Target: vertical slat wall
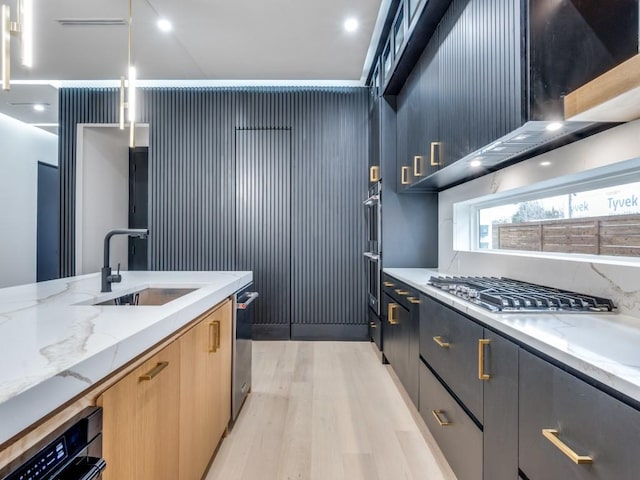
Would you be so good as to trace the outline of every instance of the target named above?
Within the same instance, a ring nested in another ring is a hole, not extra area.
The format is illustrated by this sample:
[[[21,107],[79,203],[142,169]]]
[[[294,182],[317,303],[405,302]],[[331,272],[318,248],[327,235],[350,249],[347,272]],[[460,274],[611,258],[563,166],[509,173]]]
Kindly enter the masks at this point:
[[[291,243],[291,134],[289,129],[237,129],[236,134],[236,167],[235,171],[236,195],[236,270],[253,270],[255,289],[262,295],[255,307],[254,338],[288,338],[290,333],[291,307],[291,264],[292,260]]]
[[[291,128],[292,235],[291,242],[291,322],[298,325],[365,325],[365,279],[362,255],[364,232],[362,200],[366,195],[368,153],[367,90],[362,88],[280,88],[190,89],[150,89],[145,91],[139,121],[150,124],[149,168],[150,186],[149,220],[150,236],[150,268],[164,270],[222,270],[234,268],[236,244],[235,234],[234,133],[236,128]],[[60,163],[62,182],[61,275],[74,275],[75,132],[77,123],[115,123],[117,118],[117,91],[101,89],[60,89]]]

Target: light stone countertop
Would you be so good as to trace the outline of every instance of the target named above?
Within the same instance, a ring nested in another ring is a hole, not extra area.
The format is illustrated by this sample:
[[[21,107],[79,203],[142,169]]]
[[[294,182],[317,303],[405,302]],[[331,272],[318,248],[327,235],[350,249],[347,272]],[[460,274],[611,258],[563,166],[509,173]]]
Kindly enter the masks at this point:
[[[429,277],[448,274],[437,270],[412,268],[384,268],[384,272],[405,283],[504,334],[543,353],[617,391],[640,402],[640,321],[635,317],[613,313],[493,313],[483,308],[427,284]]]
[[[90,387],[252,281],[252,272],[122,272],[122,283],[112,284],[112,293],[100,293],[100,274],[92,274],[15,287],[0,289],[0,445],[7,440]],[[149,287],[174,288],[195,288],[196,290],[161,306],[93,306],[89,304],[113,298]]]

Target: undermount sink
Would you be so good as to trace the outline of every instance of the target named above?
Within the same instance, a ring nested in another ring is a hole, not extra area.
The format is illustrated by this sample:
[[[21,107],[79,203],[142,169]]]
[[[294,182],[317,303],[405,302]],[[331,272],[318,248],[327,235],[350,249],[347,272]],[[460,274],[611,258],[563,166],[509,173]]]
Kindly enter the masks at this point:
[[[96,306],[158,306],[163,305],[181,297],[196,290],[195,288],[147,288],[112,299],[93,304]]]

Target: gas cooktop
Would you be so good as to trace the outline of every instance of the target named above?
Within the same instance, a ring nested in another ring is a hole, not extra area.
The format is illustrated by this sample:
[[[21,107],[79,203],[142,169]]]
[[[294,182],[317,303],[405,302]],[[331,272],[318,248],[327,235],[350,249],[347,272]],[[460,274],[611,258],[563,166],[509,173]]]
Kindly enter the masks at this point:
[[[505,313],[510,312],[546,312],[567,313],[590,312],[613,312],[616,308],[612,300],[574,292],[547,287],[507,278],[485,277],[464,277],[432,276],[428,283],[435,287],[492,311]]]

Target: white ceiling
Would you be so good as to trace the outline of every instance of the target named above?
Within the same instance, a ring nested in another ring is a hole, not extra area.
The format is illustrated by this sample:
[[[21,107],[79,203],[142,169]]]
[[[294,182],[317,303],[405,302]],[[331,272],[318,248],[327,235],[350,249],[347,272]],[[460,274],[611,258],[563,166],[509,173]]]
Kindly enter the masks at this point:
[[[361,84],[372,55],[370,46],[376,43],[390,0],[133,0],[133,24],[132,59],[141,80],[218,81],[232,80],[302,82],[322,81],[326,84]],[[127,27],[122,25],[110,26],[61,26],[58,19],[128,19],[128,0],[35,0],[34,68],[28,70],[19,65],[19,42],[12,40],[12,91],[0,93],[0,111],[28,123],[57,123],[57,93],[53,87],[20,84],[25,81],[79,81],[116,80],[127,71]],[[351,34],[342,29],[346,17],[356,17],[359,22],[358,30]],[[165,34],[157,28],[156,23],[162,16],[173,23],[173,31]],[[49,104],[44,112],[36,112],[29,106],[11,104],[40,102]],[[14,16],[16,0],[0,0],[10,5]]]

